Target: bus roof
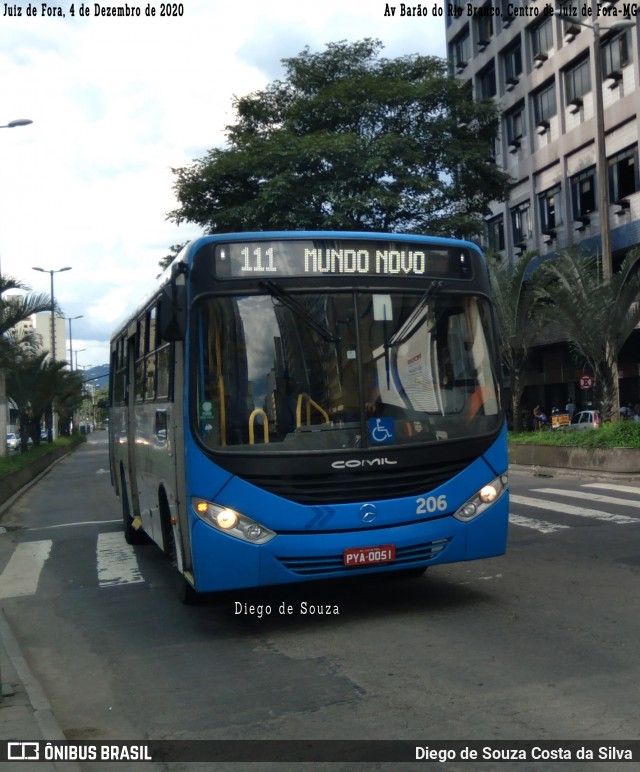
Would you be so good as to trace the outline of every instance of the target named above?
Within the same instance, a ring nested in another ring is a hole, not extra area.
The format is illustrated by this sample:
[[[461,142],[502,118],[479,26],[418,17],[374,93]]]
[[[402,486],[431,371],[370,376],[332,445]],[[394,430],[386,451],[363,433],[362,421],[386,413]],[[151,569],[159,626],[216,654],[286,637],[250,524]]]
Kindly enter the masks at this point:
[[[414,234],[372,231],[305,230],[299,231],[259,231],[233,232],[204,235],[187,243],[167,268],[158,276],[153,288],[135,308],[123,315],[115,326],[111,339],[117,338],[132,319],[138,316],[157,294],[160,288],[170,280],[175,267],[179,264],[189,264],[197,251],[204,245],[209,243],[258,240],[337,239],[346,240],[350,239],[379,241],[390,240],[402,241],[408,243],[428,243],[436,246],[465,247],[484,257],[483,252],[477,244],[466,240],[422,234]]]

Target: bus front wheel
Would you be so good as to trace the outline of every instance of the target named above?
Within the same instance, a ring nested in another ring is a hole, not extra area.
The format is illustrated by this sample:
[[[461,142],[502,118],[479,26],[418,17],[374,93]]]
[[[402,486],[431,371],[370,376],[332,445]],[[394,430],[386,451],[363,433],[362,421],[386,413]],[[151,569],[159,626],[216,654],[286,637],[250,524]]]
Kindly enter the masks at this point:
[[[166,551],[169,556],[175,576],[176,587],[179,600],[185,605],[193,605],[197,603],[199,599],[199,595],[191,584],[178,569],[178,555],[176,542],[174,528],[169,525],[166,532],[168,549]]]
[[[135,545],[143,543],[144,539],[144,533],[140,530],[134,528],[131,514],[124,470],[121,471],[121,497],[124,537],[126,542],[131,545]]]

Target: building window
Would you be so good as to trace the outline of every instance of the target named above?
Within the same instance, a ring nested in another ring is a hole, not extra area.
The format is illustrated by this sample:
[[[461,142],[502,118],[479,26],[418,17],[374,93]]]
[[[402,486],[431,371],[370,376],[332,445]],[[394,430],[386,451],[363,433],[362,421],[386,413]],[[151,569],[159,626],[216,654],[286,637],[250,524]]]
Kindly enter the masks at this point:
[[[498,252],[505,249],[504,215],[500,215],[487,221],[487,229],[489,249],[494,252]]]
[[[565,88],[567,104],[575,103],[591,90],[589,58],[583,60],[577,65],[565,72]]]
[[[477,82],[478,86],[478,97],[481,99],[489,99],[495,96],[497,92],[495,66],[492,62],[489,66],[479,73]]]
[[[482,8],[478,9],[478,15],[476,18],[476,23],[478,47],[482,50],[488,46],[493,35],[493,19],[491,13],[492,9],[490,2],[485,4]]]
[[[591,213],[596,210],[596,177],[595,168],[592,167],[578,174],[571,178],[571,190],[573,214],[573,220],[580,220],[586,217]]]
[[[639,189],[638,172],[638,152],[637,147],[632,147],[618,154],[609,160],[608,165],[609,187],[609,198],[612,203],[617,202],[634,193]]]
[[[547,58],[547,53],[553,46],[553,30],[551,16],[540,24],[534,27],[530,32],[531,48],[534,59],[543,60]]]
[[[513,21],[515,17],[514,10],[514,5],[513,0],[501,0],[501,15],[503,22],[503,26],[507,26]]]
[[[522,62],[520,41],[518,36],[516,43],[508,48],[503,54],[503,61],[505,81],[508,86],[512,86],[517,83],[522,72]]]
[[[605,41],[602,45],[602,74],[605,79],[615,73],[619,73],[621,69],[631,62],[629,39],[629,29],[624,31],[613,37]]]
[[[461,72],[466,66],[471,56],[470,43],[470,37],[467,29],[464,33],[453,41],[451,50],[452,52],[452,56],[453,66],[456,72]]]
[[[537,125],[548,124],[551,117],[555,116],[557,111],[556,98],[555,81],[552,81],[538,91],[533,96],[535,121]]]
[[[576,34],[580,34],[581,26],[574,21],[583,15],[579,2],[563,2],[556,12],[562,19],[563,23],[562,29],[563,35],[568,36],[570,42]],[[566,37],[564,42],[567,42]]]
[[[561,195],[560,186],[555,187],[542,193],[538,197],[539,209],[541,228],[542,233],[548,235],[554,235],[557,227],[562,223],[561,208]]]
[[[515,246],[524,247],[531,233],[530,220],[530,209],[529,202],[525,202],[511,209],[511,221],[513,241]]]
[[[524,104],[520,103],[517,107],[505,115],[505,120],[507,141],[509,145],[519,146],[521,139],[526,135],[525,126],[525,115]]]

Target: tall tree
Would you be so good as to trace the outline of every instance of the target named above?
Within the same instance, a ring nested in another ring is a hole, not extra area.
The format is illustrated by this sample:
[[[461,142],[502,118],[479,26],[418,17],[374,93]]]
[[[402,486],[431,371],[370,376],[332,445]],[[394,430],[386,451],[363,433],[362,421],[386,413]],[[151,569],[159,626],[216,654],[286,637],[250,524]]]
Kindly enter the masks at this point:
[[[584,257],[575,248],[560,252],[556,259],[543,261],[538,268],[536,296],[546,317],[559,323],[567,333],[570,346],[578,359],[582,361],[592,370],[597,403],[601,405],[604,420],[618,420],[620,416],[619,390],[617,360],[620,349],[640,321],[640,248],[634,248],[626,256],[619,270],[609,280],[602,278],[599,261],[594,257]]]
[[[70,412],[78,408],[82,401],[83,380],[81,374],[66,371],[67,362],[52,362],[46,351],[36,354],[28,352],[19,356],[7,374],[7,391],[17,405],[21,429],[21,442],[23,451],[27,449],[28,438],[31,437],[35,445],[39,444],[42,418],[54,403],[55,411],[68,426]]]
[[[500,328],[501,342],[501,361],[509,375],[512,407],[513,428],[516,433],[521,430],[520,404],[526,383],[525,374],[530,349],[536,334],[541,328],[541,319],[535,315],[535,303],[534,290],[536,273],[531,271],[531,263],[536,255],[532,251],[522,256],[514,265],[494,258],[490,260],[490,274],[493,300]]]
[[[227,127],[228,147],[213,149],[192,165],[172,170],[176,176],[174,187],[180,206],[168,215],[174,222],[194,221],[210,232],[279,229],[338,229],[402,231],[473,237],[481,232],[484,213],[490,201],[505,199],[509,178],[490,161],[498,128],[498,109],[492,100],[472,101],[467,85],[449,75],[446,61],[435,57],[414,55],[390,59],[381,57],[382,42],[366,38],[359,42],[332,42],[319,54],[306,49],[297,56],[283,61],[285,76],[262,90],[234,100],[237,122]]]
[[[34,336],[24,335],[20,336],[15,333],[15,327],[20,323],[30,318],[33,314],[50,310],[51,306],[50,298],[43,294],[11,295],[6,294],[16,291],[29,291],[29,287],[13,277],[0,275],[0,438],[6,436],[7,422],[6,372],[14,365],[17,356],[29,345],[34,343]],[[0,447],[0,457],[6,455],[6,442],[1,442]]]

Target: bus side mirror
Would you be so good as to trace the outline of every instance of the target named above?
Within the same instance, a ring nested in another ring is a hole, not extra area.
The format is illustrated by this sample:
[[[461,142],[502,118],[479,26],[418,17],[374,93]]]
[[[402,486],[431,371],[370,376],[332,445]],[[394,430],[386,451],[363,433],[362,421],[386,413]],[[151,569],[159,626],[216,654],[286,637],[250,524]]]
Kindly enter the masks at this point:
[[[186,332],[186,287],[183,283],[178,285],[175,278],[162,287],[158,306],[159,328],[161,339],[168,342],[184,340]]]

